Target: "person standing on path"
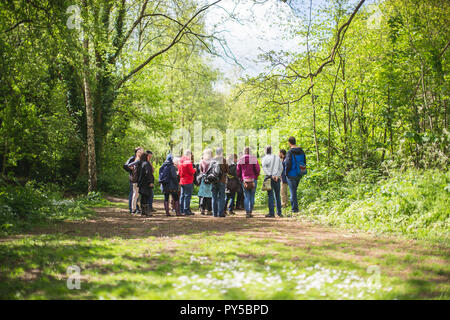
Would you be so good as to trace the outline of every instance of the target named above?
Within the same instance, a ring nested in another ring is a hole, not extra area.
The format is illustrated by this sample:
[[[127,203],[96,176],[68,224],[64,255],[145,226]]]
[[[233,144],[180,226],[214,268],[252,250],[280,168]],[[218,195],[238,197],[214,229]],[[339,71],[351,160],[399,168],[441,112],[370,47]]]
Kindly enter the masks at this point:
[[[228,166],[226,161],[223,155],[223,150],[220,146],[216,150],[216,156],[211,160],[219,165],[220,169],[220,173],[218,177],[218,181],[212,184],[211,190],[212,192],[212,201],[213,217],[225,217],[225,195],[226,181],[226,177],[228,170]]]
[[[134,155],[129,158],[123,166],[124,170],[128,172],[129,174],[129,183],[130,187],[129,192],[129,212],[132,213],[132,206],[133,190],[132,175],[132,170],[129,166],[129,164],[135,161],[136,159],[137,152],[140,150],[144,150],[140,147],[136,147],[134,151]]]
[[[286,156],[286,170],[287,180],[290,191],[290,196],[291,208],[293,213],[299,212],[297,195],[297,190],[301,176],[300,165],[302,164],[306,166],[306,157],[303,149],[296,145],[296,139],[291,136],[288,140],[290,148]]]
[[[152,157],[153,155],[152,151],[148,150],[146,151],[147,153],[148,161],[151,171],[151,179],[150,177],[151,182],[150,189],[150,193],[148,199],[149,208],[149,212],[156,212],[156,209],[153,208],[154,192],[154,168],[151,162]]]
[[[141,165],[141,160],[140,160],[144,153],[144,151],[141,147],[136,153],[136,157],[134,161],[128,164],[128,168],[131,170],[130,181],[132,183],[133,191],[131,207],[131,214],[136,214],[137,212],[137,203],[139,195],[138,180],[140,175]]]
[[[244,147],[244,154],[239,160],[237,166],[237,175],[239,179],[243,182],[244,204],[247,219],[253,217],[252,212],[254,207],[256,187],[257,187],[257,180],[260,173],[260,167],[258,161],[256,157],[250,154],[250,147]]]
[[[150,210],[149,199],[152,192],[153,185],[154,183],[153,170],[149,162],[150,155],[146,152],[141,155],[140,159],[141,163],[140,165],[141,167],[138,180],[138,187],[139,193],[141,197],[141,208],[143,216],[152,216]]]
[[[181,187],[179,183],[180,179],[179,178],[178,169],[180,157],[173,157],[173,163],[175,167],[176,171],[177,179],[178,183],[178,187],[177,196],[178,194],[177,200],[179,203],[179,199],[181,194]],[[176,213],[176,208],[175,210],[176,204],[175,206],[175,201],[174,197],[172,197],[170,203],[171,207],[171,211],[174,213]],[[181,211],[181,205],[180,207],[180,213]]]
[[[240,183],[237,177],[237,154],[233,154],[227,157],[228,170],[226,182],[226,192],[225,211],[228,205],[228,214],[232,215],[236,214],[234,212],[236,194],[240,187]],[[229,201],[229,206],[228,204]]]
[[[199,166],[200,170],[200,173],[199,177],[200,181],[200,185],[198,193],[201,212],[202,215],[212,215],[212,193],[211,189],[212,185],[210,184],[205,184],[204,177],[209,168],[212,158],[212,149],[205,149],[203,152],[202,159]]]
[[[275,217],[274,204],[274,198],[276,204],[277,212],[277,216],[282,217],[281,201],[280,196],[280,191],[281,177],[283,170],[283,165],[281,159],[276,155],[272,153],[272,147],[267,145],[266,150],[266,154],[263,158],[261,162],[263,170],[266,176],[265,179],[270,179],[270,183],[271,189],[267,191],[268,195],[268,199],[269,213],[266,217]]]
[[[281,177],[281,198],[282,208],[286,208],[287,207],[288,193],[288,184],[286,174],[286,160],[285,162],[286,156],[286,150],[282,148],[279,152],[279,156],[281,160],[283,165],[283,169]]]
[[[161,188],[161,190],[164,195],[164,205],[165,211],[167,216],[170,216],[169,207],[169,196],[171,195],[174,200],[174,208],[177,216],[181,216],[179,198],[178,193],[179,185],[176,167],[175,167],[172,154],[169,154],[161,167],[159,171],[159,181]]]
[[[190,205],[193,189],[193,183],[195,171],[192,161],[192,153],[190,150],[186,150],[183,157],[180,159],[179,166],[179,173],[181,189],[180,205],[181,209],[181,213],[187,216],[195,214],[190,210]]]

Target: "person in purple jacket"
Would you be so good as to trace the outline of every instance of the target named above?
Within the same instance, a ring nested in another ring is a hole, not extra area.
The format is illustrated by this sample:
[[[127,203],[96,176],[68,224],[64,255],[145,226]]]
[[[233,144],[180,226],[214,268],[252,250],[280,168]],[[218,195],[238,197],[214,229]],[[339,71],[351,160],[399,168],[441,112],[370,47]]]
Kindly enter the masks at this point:
[[[257,180],[260,173],[260,167],[258,161],[256,157],[250,154],[250,148],[245,146],[244,150],[244,154],[239,160],[237,166],[237,176],[243,183],[244,201],[244,205],[246,212],[246,217],[249,218],[253,217],[252,212],[254,207],[256,187],[257,187]]]

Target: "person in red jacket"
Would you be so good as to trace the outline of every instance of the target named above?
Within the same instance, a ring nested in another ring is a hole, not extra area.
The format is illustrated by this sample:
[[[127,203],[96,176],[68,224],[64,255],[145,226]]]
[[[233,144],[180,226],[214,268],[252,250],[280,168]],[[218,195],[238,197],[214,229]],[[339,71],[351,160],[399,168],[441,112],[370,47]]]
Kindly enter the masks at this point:
[[[183,157],[180,159],[179,166],[179,175],[180,179],[181,191],[180,203],[181,213],[186,216],[193,215],[195,214],[190,210],[190,204],[193,191],[193,183],[195,170],[192,161],[192,153],[190,150],[186,150]]]

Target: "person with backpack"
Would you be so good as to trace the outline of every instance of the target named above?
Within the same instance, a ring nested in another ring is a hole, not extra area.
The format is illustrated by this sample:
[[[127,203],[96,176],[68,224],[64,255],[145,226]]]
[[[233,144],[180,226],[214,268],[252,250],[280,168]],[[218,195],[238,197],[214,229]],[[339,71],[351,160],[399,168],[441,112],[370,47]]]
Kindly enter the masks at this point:
[[[202,159],[199,165],[200,173],[197,179],[198,183],[200,184],[198,193],[201,212],[202,215],[212,215],[212,190],[211,192],[212,185],[205,183],[205,177],[206,173],[209,169],[212,158],[212,153],[211,149],[205,149],[203,152]]]
[[[282,208],[286,208],[287,206],[288,192],[288,184],[286,174],[286,150],[284,149],[280,149],[279,154],[279,156],[281,160],[283,165],[283,169],[281,177],[281,198]]]
[[[233,154],[228,157],[227,162],[228,166],[228,170],[226,182],[226,191],[225,211],[228,205],[228,214],[233,215],[235,214],[233,210],[234,210],[235,200],[236,194],[240,187],[240,183],[237,177],[237,155]],[[228,204],[229,201],[229,206]]]
[[[141,167],[138,180],[138,189],[141,196],[141,211],[143,216],[152,216],[149,203],[149,199],[152,193],[153,183],[154,183],[153,170],[149,162],[150,155],[147,151],[141,155],[140,159],[141,163],[140,165]]]
[[[180,180],[181,190],[180,205],[181,209],[181,213],[187,216],[194,215],[190,209],[190,205],[193,189],[193,183],[195,171],[192,161],[192,153],[190,150],[186,150],[183,157],[180,159],[178,168]]]
[[[246,213],[246,217],[249,218],[253,217],[252,212],[254,207],[256,187],[257,187],[257,180],[259,176],[260,172],[260,167],[258,161],[256,157],[250,154],[250,147],[244,147],[244,154],[239,160],[237,166],[237,174],[238,178],[242,181],[243,185],[244,201],[244,205]]]
[[[179,185],[177,173],[177,170],[174,164],[172,154],[169,154],[161,167],[159,171],[159,181],[161,188],[161,190],[164,195],[164,207],[166,216],[170,216],[169,207],[169,196],[171,196],[174,201],[174,205],[175,211],[177,216],[181,216],[179,198],[178,193]]]
[[[226,175],[228,171],[228,166],[226,161],[223,155],[223,150],[220,146],[216,150],[216,156],[212,160],[209,168],[206,174],[205,182],[212,184],[211,190],[212,194],[212,201],[213,217],[225,217],[224,211],[225,205],[225,197],[226,179]]]
[[[281,177],[283,170],[283,166],[282,162],[278,156],[272,153],[272,147],[267,145],[266,150],[266,154],[263,158],[261,162],[263,170],[266,176],[265,177],[264,185],[268,187],[265,188],[268,194],[268,198],[269,214],[265,217],[275,217],[274,204],[274,197],[276,202],[277,214],[280,217],[282,217],[281,201],[280,196],[280,191]]]
[[[136,159],[137,152],[140,150],[144,150],[140,147],[136,147],[134,151],[134,155],[129,158],[123,166],[124,170],[129,173],[129,183],[130,187],[129,194],[129,212],[132,213],[132,207],[133,189],[132,177],[132,170],[129,166],[129,164],[135,161]]]
[[[138,180],[140,175],[141,167],[141,160],[140,160],[144,153],[144,150],[141,148],[137,151],[135,161],[132,162],[128,164],[128,168],[131,170],[130,181],[132,183],[133,191],[131,207],[131,214],[136,214],[137,212],[137,203],[139,195]]]
[[[286,172],[288,187],[289,185],[291,208],[293,213],[297,213],[299,210],[298,206],[297,191],[300,179],[306,174],[306,157],[303,149],[296,145],[296,139],[291,136],[288,140],[290,147],[287,153],[286,158]]]

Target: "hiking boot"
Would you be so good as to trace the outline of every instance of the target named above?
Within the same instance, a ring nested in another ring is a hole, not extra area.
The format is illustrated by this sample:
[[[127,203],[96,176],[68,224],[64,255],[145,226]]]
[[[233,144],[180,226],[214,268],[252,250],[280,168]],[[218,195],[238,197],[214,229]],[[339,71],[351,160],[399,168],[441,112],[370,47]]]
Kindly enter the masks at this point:
[[[268,214],[264,216],[267,218],[274,218],[275,216],[276,215]]]
[[[150,212],[149,209],[149,205],[142,205],[142,211],[141,215],[144,216],[148,217],[153,216]]]
[[[201,215],[205,215],[205,210],[202,209],[201,211]]]
[[[208,216],[212,216],[212,211],[208,211],[207,214]]]
[[[248,212],[246,214],[246,218],[252,218],[253,217],[252,213]]]
[[[228,214],[231,215],[235,215],[235,212],[233,211],[228,211]]]
[[[157,212],[157,210],[156,209],[152,207],[152,208],[149,209],[150,212]]]
[[[180,205],[179,201],[175,201],[174,205],[176,214],[176,216],[183,216],[183,215],[180,211]]]
[[[164,201],[164,207],[166,215],[167,216],[171,216],[169,208],[169,201]]]

